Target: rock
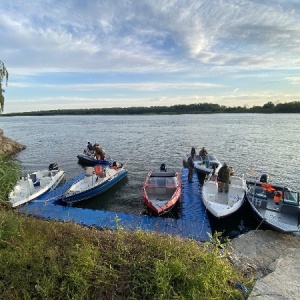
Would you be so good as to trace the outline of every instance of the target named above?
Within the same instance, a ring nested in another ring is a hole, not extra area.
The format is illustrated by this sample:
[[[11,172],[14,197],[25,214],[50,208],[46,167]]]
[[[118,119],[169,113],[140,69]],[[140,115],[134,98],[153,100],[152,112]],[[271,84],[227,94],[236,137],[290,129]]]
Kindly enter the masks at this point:
[[[251,231],[232,240],[232,251],[230,254],[230,260],[234,266],[246,275],[254,275],[256,280],[255,286],[247,299],[270,299],[274,300],[285,299],[299,299],[300,285],[299,287],[300,277],[300,268],[298,263],[300,258],[300,239],[296,235],[280,233],[269,230],[265,231],[259,230]]]
[[[262,279],[257,281],[252,291],[248,298],[252,300],[268,300],[295,299],[293,300],[299,299],[300,291],[300,268],[299,264],[300,254],[298,248],[288,248],[275,263],[274,267],[274,271]]]
[[[7,156],[14,155],[19,152],[25,149],[26,147],[23,145],[14,141],[9,138],[8,138],[3,135],[3,131],[4,130],[0,129],[0,154],[6,155]]]

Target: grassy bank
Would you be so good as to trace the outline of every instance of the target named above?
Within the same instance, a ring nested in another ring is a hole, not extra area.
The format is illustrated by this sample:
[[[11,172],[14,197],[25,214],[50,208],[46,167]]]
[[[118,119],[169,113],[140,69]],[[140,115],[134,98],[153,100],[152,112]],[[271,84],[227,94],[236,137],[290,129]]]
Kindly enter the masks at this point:
[[[226,251],[220,256],[220,246],[216,238],[213,243],[199,244],[192,240],[184,240],[174,237],[140,231],[132,232],[127,232],[120,228],[116,231],[90,229],[76,224],[42,220],[19,214],[5,205],[0,208],[0,295],[5,299],[138,299],[245,299],[245,295],[233,285],[237,282],[241,282],[249,287],[252,282],[246,280],[237,270],[233,269],[226,258]],[[2,158],[0,168],[5,175],[6,169],[16,170],[17,165],[12,161],[3,162]],[[1,199],[6,201],[8,188],[1,188]],[[16,178],[12,175],[10,181]]]

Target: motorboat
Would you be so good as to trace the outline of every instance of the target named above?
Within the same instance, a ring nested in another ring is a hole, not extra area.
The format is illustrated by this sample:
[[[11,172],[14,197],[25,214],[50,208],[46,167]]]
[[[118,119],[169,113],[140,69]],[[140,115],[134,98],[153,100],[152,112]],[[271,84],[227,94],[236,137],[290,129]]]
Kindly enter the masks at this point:
[[[206,175],[211,173],[215,173],[217,174],[222,165],[220,162],[213,153],[208,153],[205,159],[204,159],[199,155],[194,161],[194,167],[195,169],[198,173]],[[199,160],[198,158],[199,156]]]
[[[270,184],[268,178],[268,174],[262,174],[259,181],[257,180],[247,180],[247,199],[258,220],[266,224],[273,229],[280,232],[297,232],[300,230],[299,223],[300,212],[299,199],[299,192],[293,190],[287,186],[284,185]]]
[[[104,159],[98,158],[100,159],[95,158],[95,153],[92,151],[84,150],[81,154],[77,155],[78,161],[81,165],[88,166],[104,165],[106,166],[110,165],[113,161],[111,158],[106,156]]]
[[[221,162],[219,161],[213,153],[208,152],[205,158],[204,158],[195,152],[194,153],[194,168],[199,174],[203,175],[207,175],[213,173],[217,174],[219,170],[222,166]],[[188,157],[192,155],[190,154],[184,154],[183,162],[183,166],[187,168],[187,163]],[[193,147],[192,150],[193,152]]]
[[[182,187],[181,184],[181,177],[178,171],[169,171],[160,169],[162,170],[156,171],[150,171],[147,176],[142,189],[143,199],[145,206],[155,215],[162,215],[170,211],[180,200]]]
[[[128,172],[122,164],[117,164],[116,162],[109,166],[97,165],[93,167],[89,166],[86,167],[84,176],[79,180],[70,186],[70,187],[61,197],[62,201],[69,204],[89,199],[99,195],[111,188],[121,180],[127,176]]]
[[[64,181],[65,177],[65,171],[61,170],[57,163],[53,163],[49,165],[48,169],[36,171],[21,177],[17,182],[14,188],[10,193],[8,198],[10,203],[12,207],[16,207],[38,198],[49,191],[54,189]]]
[[[230,176],[230,182],[228,192],[220,192],[218,187],[220,183],[217,180],[216,176],[212,174],[208,179],[204,181],[202,188],[202,200],[206,208],[213,216],[217,218],[221,218],[226,217],[238,211],[242,206],[245,200],[246,188],[246,182],[244,177],[236,176]]]

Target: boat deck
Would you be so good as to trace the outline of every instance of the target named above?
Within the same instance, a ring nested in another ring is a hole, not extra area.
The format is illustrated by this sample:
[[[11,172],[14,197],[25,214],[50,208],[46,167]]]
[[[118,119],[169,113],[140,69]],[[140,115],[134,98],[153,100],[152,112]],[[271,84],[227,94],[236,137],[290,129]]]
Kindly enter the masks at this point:
[[[19,212],[43,218],[59,221],[75,222],[81,225],[99,228],[105,228],[116,229],[121,227],[125,230],[137,230],[154,231],[167,234],[179,236],[185,238],[191,238],[198,241],[210,241],[211,229],[207,213],[201,198],[201,191],[196,172],[194,175],[193,182],[189,183],[187,177],[188,173],[187,169],[182,169],[182,218],[178,219],[164,218],[151,216],[129,214],[125,213],[94,210],[59,205],[58,200],[63,193],[76,181],[82,178],[85,174],[81,174],[68,181],[56,189],[47,193],[35,200],[21,207],[17,208]]]
[[[285,231],[291,231],[291,232],[299,230],[299,220],[298,213],[285,213],[280,210],[280,205],[278,205],[274,202],[273,198],[268,197],[264,199],[255,198],[253,199],[250,194],[250,200],[255,208],[259,213],[264,220],[272,226],[278,229]]]

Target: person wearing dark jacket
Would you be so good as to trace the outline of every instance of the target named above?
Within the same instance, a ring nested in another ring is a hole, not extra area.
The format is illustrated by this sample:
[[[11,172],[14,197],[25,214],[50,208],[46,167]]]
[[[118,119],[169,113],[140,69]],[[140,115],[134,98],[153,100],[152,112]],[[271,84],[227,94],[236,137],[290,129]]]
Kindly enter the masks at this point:
[[[87,148],[89,151],[93,151],[93,146],[89,141],[87,147]]]
[[[194,171],[194,157],[196,156],[193,155],[189,156],[189,157],[187,161],[188,169],[189,169],[188,176],[188,181],[190,182],[194,181],[191,179],[193,179]]]
[[[222,167],[220,169],[218,173],[218,179],[217,177],[218,182],[220,182],[219,188],[219,192],[221,192],[225,191],[225,193],[228,193],[229,186],[230,182],[230,178],[232,170],[230,167],[228,167],[227,163],[224,163]]]

